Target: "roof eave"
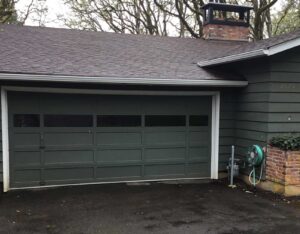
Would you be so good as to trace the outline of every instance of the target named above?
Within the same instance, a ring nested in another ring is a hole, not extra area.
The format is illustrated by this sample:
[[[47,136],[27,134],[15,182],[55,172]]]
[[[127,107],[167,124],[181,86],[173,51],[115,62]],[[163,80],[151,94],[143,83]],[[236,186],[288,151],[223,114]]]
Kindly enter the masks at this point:
[[[228,63],[241,61],[260,57],[267,56],[271,56],[280,53],[298,46],[300,46],[300,37],[294,39],[278,44],[265,49],[261,49],[243,53],[227,56],[209,60],[198,62],[198,66],[203,67],[207,67],[211,66],[224,64]]]
[[[252,51],[250,52],[242,53],[234,55],[227,56],[209,60],[202,61],[197,63],[199,67],[207,67],[215,65],[219,65],[234,62],[239,61],[246,60],[250,58],[255,58],[265,56],[267,55],[263,52],[265,51],[261,49],[259,50]]]
[[[24,74],[0,73],[0,80],[23,81],[29,81],[52,82],[82,83],[115,84],[140,85],[159,85],[182,86],[195,86],[218,87],[243,87],[248,85],[248,81],[238,80],[211,80],[185,79],[181,79],[151,78],[135,78],[113,77],[96,77],[74,76],[50,75]]]

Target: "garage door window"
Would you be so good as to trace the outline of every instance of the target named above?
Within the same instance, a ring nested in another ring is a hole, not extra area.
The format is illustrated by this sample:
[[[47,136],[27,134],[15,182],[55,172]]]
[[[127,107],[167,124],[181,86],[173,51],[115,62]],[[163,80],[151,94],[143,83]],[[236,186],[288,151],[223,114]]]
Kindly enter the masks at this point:
[[[209,119],[207,115],[193,115],[189,117],[189,125],[192,126],[208,126],[208,119]]]
[[[14,117],[14,127],[40,127],[40,116],[37,114],[15,114]]]
[[[44,126],[47,127],[92,127],[93,125],[93,116],[91,115],[54,115],[50,114],[52,115],[44,115]]]
[[[164,127],[181,126],[185,126],[186,124],[186,120],[185,116],[174,115],[147,115],[149,116],[145,116],[145,126],[150,127]]]
[[[141,116],[137,115],[98,115],[97,118],[97,127],[140,127],[141,125]]]

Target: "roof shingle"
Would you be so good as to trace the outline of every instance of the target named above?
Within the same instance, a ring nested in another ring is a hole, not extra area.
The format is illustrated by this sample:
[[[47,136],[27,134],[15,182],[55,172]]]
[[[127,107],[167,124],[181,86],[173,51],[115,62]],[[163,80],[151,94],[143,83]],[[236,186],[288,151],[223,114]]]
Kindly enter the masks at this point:
[[[207,41],[200,39],[190,39],[153,36],[120,34],[103,32],[92,32],[76,30],[8,25],[0,25],[0,38],[1,42],[0,53],[0,73],[44,74],[57,75],[90,77],[108,77],[139,78],[152,79],[150,78],[169,79],[198,79],[203,80],[207,79],[218,80],[237,80],[243,79],[232,74],[227,74],[216,72],[206,70],[197,66],[197,62],[202,59],[206,59],[221,51],[229,51],[234,50],[244,43],[239,42],[219,41]]]

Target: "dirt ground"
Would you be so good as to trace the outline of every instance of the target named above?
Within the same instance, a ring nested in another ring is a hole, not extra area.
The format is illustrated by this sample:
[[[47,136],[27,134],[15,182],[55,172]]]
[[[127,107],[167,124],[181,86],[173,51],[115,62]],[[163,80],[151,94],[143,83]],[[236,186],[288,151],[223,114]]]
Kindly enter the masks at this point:
[[[287,233],[292,234],[300,233],[300,198],[285,198],[266,192],[252,190],[240,181],[235,189],[228,188],[224,181],[208,183],[170,184],[153,183],[147,185],[131,185],[121,184],[81,186],[29,191],[16,191],[3,194],[0,200],[0,233],[61,233],[66,234],[105,233],[109,234],[128,233],[132,234],[153,233],[212,233],[225,234],[229,233],[282,234]]]

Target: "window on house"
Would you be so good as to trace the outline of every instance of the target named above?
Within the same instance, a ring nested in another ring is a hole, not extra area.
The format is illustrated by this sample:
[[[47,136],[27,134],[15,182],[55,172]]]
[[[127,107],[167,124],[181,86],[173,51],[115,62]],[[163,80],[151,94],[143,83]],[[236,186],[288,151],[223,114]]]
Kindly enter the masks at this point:
[[[97,127],[137,127],[141,126],[141,116],[137,115],[98,115],[97,118]]]
[[[14,127],[40,127],[40,116],[37,114],[15,114],[14,117]]]
[[[189,117],[189,125],[192,126],[208,126],[209,119],[207,115],[192,115],[190,116]]]
[[[92,127],[93,125],[93,116],[91,115],[64,115],[46,114],[48,115],[44,115],[44,126],[47,127]]]
[[[149,116],[145,116],[145,126],[150,127],[162,127],[169,126],[167,127],[176,126],[185,126],[186,124],[186,120],[185,116],[177,115],[147,115]]]

